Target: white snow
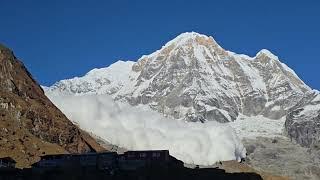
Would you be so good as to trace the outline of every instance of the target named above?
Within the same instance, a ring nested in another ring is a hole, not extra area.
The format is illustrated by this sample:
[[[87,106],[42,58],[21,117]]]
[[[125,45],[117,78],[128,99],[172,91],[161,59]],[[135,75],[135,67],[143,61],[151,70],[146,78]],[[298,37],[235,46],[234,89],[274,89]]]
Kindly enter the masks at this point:
[[[271,108],[271,111],[278,111],[282,108],[279,106],[275,106]]]
[[[50,87],[40,85],[42,86],[40,87],[44,90],[42,91],[46,91],[45,92],[50,90]]]
[[[222,113],[224,117],[226,117],[229,122],[233,121],[232,120],[229,114],[226,110],[220,109],[219,108],[207,105],[201,102],[200,102],[197,104],[204,106],[206,110],[206,111],[210,111],[217,110],[221,113]]]
[[[263,79],[260,75],[258,70],[255,68],[249,65],[248,61],[247,61],[243,59],[236,58],[236,61],[240,66],[243,71],[249,79],[251,83],[253,88],[256,90],[261,90],[265,92],[267,91],[266,85],[263,80]]]
[[[238,54],[234,52],[226,50],[228,51],[226,51],[230,56],[234,56],[232,57],[243,59],[254,60],[254,57],[251,57],[247,55],[243,54]]]
[[[186,33],[182,33],[173,39],[169,41],[163,46],[162,45],[161,49],[157,50],[154,52],[148,55],[142,55],[139,59],[138,61],[147,58],[151,58],[156,56],[166,48],[167,48],[173,45],[176,47],[182,46],[187,43],[196,39],[196,37],[209,38],[210,38],[215,42],[213,38],[210,35],[209,37],[205,35],[194,32],[184,32]]]
[[[132,68],[132,67],[135,62],[131,61],[122,61],[120,60],[116,62],[105,68],[96,69],[98,68],[96,68],[90,71],[86,74],[87,78],[94,78],[98,77],[107,76],[112,80],[124,81],[128,79],[127,75],[129,75],[125,72],[129,72]]]
[[[312,101],[312,102],[316,102],[320,101],[320,94],[318,94]]]
[[[317,105],[307,105],[303,107],[303,112],[302,110],[299,114],[313,115],[317,115],[318,113],[319,110],[320,112],[320,104],[315,104]]]
[[[255,60],[258,56],[263,55],[265,55],[271,59],[275,60],[279,60],[278,57],[268,50],[266,49],[262,49],[253,57],[243,54],[238,54],[234,52],[230,51],[227,51],[227,53],[231,56],[244,59],[245,60]]]
[[[267,107],[275,103],[273,101],[269,101],[267,102],[266,102],[265,106]]]
[[[235,160],[239,160],[245,156],[246,151],[243,145],[232,128],[226,124],[221,124],[216,122],[200,123],[189,123],[166,118],[144,106],[134,107],[124,104],[115,103],[109,96],[103,95],[73,96],[49,96],[53,103],[65,113],[68,118],[79,124],[80,128],[93,133],[103,138],[111,143],[130,150],[141,150],[164,149],[169,149],[171,155],[189,164],[211,165],[218,161]]]
[[[175,46],[180,46],[188,42],[189,41],[195,40],[196,37],[208,38],[212,38],[213,39],[211,36],[209,37],[205,35],[197,33],[198,32],[184,32],[186,33],[182,33],[172,40],[166,43],[164,47],[167,47],[173,44],[177,45]]]
[[[283,63],[281,63],[282,66],[284,70],[290,73],[300,81],[301,81],[303,87],[311,91],[311,88],[304,83],[295,72],[294,70],[293,70],[285,64]]]
[[[246,138],[267,137],[275,137],[279,136],[283,137],[283,134],[282,134],[284,126],[285,121],[285,117],[281,119],[277,120],[273,120],[266,118],[262,116],[258,116],[248,117],[243,115],[239,115],[236,121],[228,123],[230,126],[234,128],[237,134],[241,139]]]
[[[118,91],[123,88],[127,88],[130,83],[136,79],[138,74],[133,71],[131,71],[132,67],[135,62],[131,61],[118,61],[105,68],[97,68],[90,71],[83,77],[77,77],[60,81],[49,88],[44,87],[47,93],[62,94],[60,93],[69,94],[73,94],[80,95],[84,93],[89,94],[112,94]]]
[[[267,49],[263,49],[259,51],[256,56],[257,57],[261,55],[265,55],[270,58],[274,60],[278,60],[278,57],[276,56],[268,50]]]

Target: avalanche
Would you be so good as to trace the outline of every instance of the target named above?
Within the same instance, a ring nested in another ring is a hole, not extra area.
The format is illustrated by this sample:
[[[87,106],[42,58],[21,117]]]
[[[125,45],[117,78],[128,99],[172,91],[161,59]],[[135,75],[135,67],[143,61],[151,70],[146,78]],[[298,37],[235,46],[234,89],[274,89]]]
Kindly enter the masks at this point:
[[[124,103],[114,102],[111,97],[104,95],[87,95],[83,96],[61,95],[60,96],[47,94],[53,103],[59,108],[72,120],[85,130],[93,133],[103,138],[113,144],[127,149],[136,150],[169,149],[171,155],[189,164],[211,165],[218,161],[235,160],[239,160],[245,157],[246,151],[243,145],[232,128],[226,124],[221,124],[217,122],[197,123],[190,123],[166,118],[156,112],[151,110],[146,106],[133,107]]]

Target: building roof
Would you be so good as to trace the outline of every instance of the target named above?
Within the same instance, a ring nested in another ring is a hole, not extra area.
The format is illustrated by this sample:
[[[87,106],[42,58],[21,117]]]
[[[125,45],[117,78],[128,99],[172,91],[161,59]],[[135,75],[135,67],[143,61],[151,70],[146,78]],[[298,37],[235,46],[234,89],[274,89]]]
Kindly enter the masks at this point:
[[[107,154],[115,154],[115,155],[118,153],[114,152],[101,152],[99,153],[91,153],[75,154],[59,154],[47,155],[41,156],[42,161],[43,160],[48,159],[54,159],[66,157],[73,157],[88,156],[95,156]]]
[[[156,152],[163,152],[167,153],[170,151],[168,150],[142,150],[138,151],[128,151],[124,153],[126,153],[135,152],[133,153],[139,152],[137,153],[142,152],[148,152],[146,153],[151,152],[149,153]]]
[[[4,157],[0,158],[0,160],[1,160],[5,162],[17,163],[16,162],[16,161],[10,157]]]

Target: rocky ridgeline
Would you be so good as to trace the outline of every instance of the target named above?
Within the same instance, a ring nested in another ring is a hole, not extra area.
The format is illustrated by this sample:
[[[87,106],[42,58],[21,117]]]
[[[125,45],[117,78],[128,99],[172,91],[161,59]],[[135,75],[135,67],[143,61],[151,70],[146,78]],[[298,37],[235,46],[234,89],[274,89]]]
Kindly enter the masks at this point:
[[[311,90],[308,86],[304,84],[294,72],[284,64],[280,62],[278,58],[267,50],[262,50],[254,57],[249,57],[245,55],[239,55],[225,50],[211,37],[191,32],[193,33],[183,33],[168,43],[159,50],[149,55],[141,57],[137,62],[126,62],[120,61],[106,68],[92,70],[84,76],[58,82],[51,87],[47,89],[47,93],[90,94],[108,94],[113,96],[115,100],[124,100],[133,105],[145,104],[165,115],[190,121],[214,121],[225,122],[234,121],[240,113],[249,116],[262,115],[268,118],[277,119],[287,114],[288,110],[295,106],[304,95]]]
[[[90,136],[83,132],[76,126],[70,122],[62,112],[55,107],[45,95],[42,89],[33,78],[21,61],[16,58],[12,51],[3,46],[0,46],[0,157],[10,156],[14,158],[18,163],[18,167],[25,167],[38,160],[40,155],[55,153],[66,153],[64,152],[79,153],[93,151],[98,151],[103,149]]]

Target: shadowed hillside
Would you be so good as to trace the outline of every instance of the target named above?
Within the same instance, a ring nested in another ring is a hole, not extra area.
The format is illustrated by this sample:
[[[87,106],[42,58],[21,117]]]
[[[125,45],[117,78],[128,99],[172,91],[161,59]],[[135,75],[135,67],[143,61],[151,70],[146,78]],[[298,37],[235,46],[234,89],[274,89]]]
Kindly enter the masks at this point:
[[[43,90],[31,75],[21,61],[16,58],[11,50],[2,45],[0,47],[0,157],[11,157],[17,161],[17,167],[27,167],[39,160],[41,155],[71,152],[72,153],[81,153],[95,151],[99,151],[103,149],[89,135],[85,134],[76,126],[70,121],[66,117],[60,110],[56,108],[44,94]]]

